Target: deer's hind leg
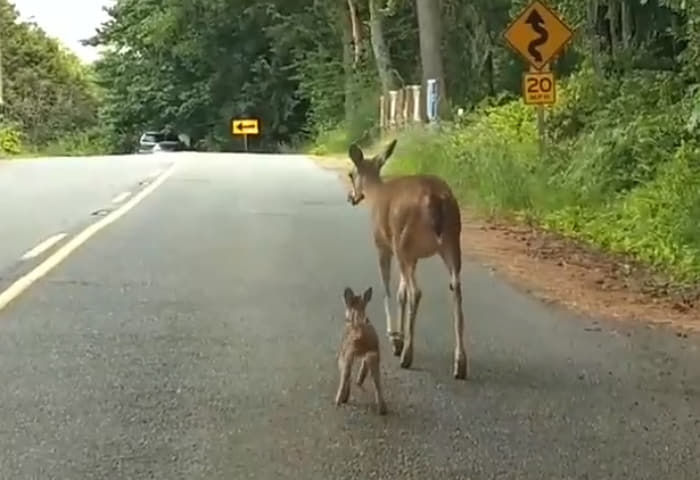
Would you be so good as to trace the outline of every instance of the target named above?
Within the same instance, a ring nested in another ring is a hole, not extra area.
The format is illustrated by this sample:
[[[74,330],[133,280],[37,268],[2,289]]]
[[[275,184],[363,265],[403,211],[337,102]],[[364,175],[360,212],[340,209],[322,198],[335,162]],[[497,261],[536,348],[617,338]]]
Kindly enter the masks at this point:
[[[401,284],[403,288],[401,293],[403,305],[401,319],[403,327],[404,337],[404,342],[400,364],[402,368],[410,368],[413,358],[413,350],[415,323],[419,304],[422,296],[422,292],[417,286],[415,279],[415,272],[417,263],[417,259],[407,259],[401,258]],[[405,308],[406,304],[408,304],[407,313]]]
[[[461,274],[461,249],[459,241],[459,235],[455,235],[457,239],[453,238],[443,246],[439,253],[447,269],[450,276],[450,282],[449,286],[450,292],[455,341],[453,374],[455,379],[466,379],[469,372],[469,360],[466,353],[464,343],[464,319],[462,303]]]

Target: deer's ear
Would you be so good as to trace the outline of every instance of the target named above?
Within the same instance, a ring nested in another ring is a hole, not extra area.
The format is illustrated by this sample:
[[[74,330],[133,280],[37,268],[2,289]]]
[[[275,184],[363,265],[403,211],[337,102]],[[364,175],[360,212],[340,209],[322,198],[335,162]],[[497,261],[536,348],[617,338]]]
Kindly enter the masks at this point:
[[[372,287],[369,287],[363,294],[363,302],[366,304],[364,305],[368,304],[372,297]]]
[[[393,153],[397,143],[395,138],[386,148],[382,154],[378,156],[377,160],[380,168],[384,166]]]
[[[352,143],[349,148],[349,157],[355,166],[358,167],[362,163],[364,159],[364,155],[361,149],[354,143]]]
[[[351,307],[352,299],[354,298],[354,294],[353,290],[349,287],[344,288],[343,296],[344,302],[347,307]]]

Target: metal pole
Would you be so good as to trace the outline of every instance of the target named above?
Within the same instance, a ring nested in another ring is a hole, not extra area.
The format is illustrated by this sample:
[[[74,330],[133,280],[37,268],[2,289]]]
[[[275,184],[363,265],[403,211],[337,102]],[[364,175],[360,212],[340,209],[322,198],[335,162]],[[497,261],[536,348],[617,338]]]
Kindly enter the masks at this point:
[[[546,131],[545,110],[543,105],[536,105],[537,121],[537,126],[539,141],[539,154],[542,159],[546,152]],[[551,67],[550,68],[550,64],[546,64],[542,69],[542,72],[549,72]],[[530,70],[532,72],[537,71],[531,67]]]
[[[244,133],[244,148],[245,152],[248,152],[248,141],[247,139],[248,135]]]

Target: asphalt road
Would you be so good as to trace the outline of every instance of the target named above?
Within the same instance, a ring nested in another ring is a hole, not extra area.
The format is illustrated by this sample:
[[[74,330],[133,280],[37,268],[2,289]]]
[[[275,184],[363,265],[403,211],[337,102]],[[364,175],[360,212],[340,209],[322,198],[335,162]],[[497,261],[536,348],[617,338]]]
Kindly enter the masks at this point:
[[[573,317],[520,294],[478,265],[466,263],[464,275],[465,309],[471,324],[472,379],[463,383],[452,379],[452,340],[446,277],[438,260],[420,263],[418,280],[424,293],[417,323],[413,370],[401,370],[382,336],[382,374],[389,414],[383,418],[374,413],[372,392],[352,390],[350,404],[337,408],[332,404],[338,378],[335,356],[342,324],[342,289],[380,286],[366,210],[349,207],[336,176],[297,156],[180,155],[168,157],[177,163],[171,177],[133,210],[102,230],[0,313],[0,478],[23,479],[373,479],[694,479],[700,477],[700,354],[698,341],[644,328],[629,328]],[[381,294],[370,302],[370,319],[384,331]],[[86,205],[75,199],[78,218],[109,197],[97,195]],[[76,223],[68,238],[83,227]]]
[[[24,255],[44,242],[95,220],[91,214],[99,209],[115,207],[140,187],[139,183],[158,174],[172,164],[172,158],[158,155],[130,155],[110,157],[55,158],[24,159],[17,161],[0,161],[0,190],[2,197],[0,204],[0,276],[21,262]]]

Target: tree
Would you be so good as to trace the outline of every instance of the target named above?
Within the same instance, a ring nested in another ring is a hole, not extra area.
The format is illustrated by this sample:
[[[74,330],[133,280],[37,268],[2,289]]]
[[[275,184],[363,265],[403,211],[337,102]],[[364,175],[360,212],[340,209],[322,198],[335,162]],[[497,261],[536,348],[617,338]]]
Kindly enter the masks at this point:
[[[95,124],[99,99],[99,95],[92,81],[90,69],[81,64],[80,60],[34,24],[20,21],[14,5],[6,0],[0,0],[0,31],[2,35],[2,50],[4,102],[2,123],[16,128],[23,138],[25,144],[34,148],[40,148],[50,143],[91,127]]]
[[[371,39],[376,66],[385,99],[389,91],[396,89],[399,83],[392,65],[390,51],[385,36],[383,23],[384,21],[384,15],[381,9],[380,0],[368,0],[369,7]]]
[[[438,111],[440,116],[445,116],[447,105],[447,96],[441,48],[442,38],[441,14],[440,12],[441,4],[440,0],[416,0],[416,7],[419,27],[420,51],[422,70],[423,85],[426,89],[428,79],[435,79],[439,87],[440,97],[440,102]]]

